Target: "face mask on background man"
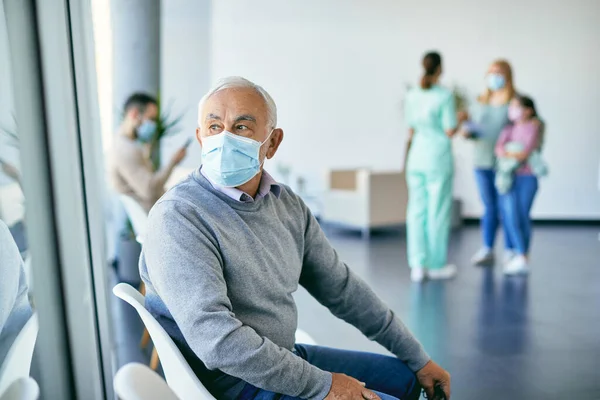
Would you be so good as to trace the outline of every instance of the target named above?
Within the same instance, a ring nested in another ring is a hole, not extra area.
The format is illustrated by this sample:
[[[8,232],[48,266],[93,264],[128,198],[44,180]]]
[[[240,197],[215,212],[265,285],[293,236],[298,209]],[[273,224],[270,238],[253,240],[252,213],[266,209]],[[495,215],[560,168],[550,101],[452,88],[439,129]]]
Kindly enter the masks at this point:
[[[144,143],[150,142],[154,135],[156,131],[157,125],[155,121],[150,120],[146,120],[136,129],[138,141],[139,140]]]

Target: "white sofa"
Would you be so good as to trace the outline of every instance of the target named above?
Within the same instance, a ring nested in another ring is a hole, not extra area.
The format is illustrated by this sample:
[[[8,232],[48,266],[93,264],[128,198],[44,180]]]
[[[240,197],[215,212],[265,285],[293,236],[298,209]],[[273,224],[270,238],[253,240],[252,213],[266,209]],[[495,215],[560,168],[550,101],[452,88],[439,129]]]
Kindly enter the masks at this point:
[[[361,230],[367,237],[371,229],[397,226],[406,223],[406,209],[408,201],[408,194],[404,172],[398,171],[378,172],[367,169],[355,169],[353,170],[331,170],[327,176],[327,188],[323,197],[322,210],[321,216],[324,222]]]

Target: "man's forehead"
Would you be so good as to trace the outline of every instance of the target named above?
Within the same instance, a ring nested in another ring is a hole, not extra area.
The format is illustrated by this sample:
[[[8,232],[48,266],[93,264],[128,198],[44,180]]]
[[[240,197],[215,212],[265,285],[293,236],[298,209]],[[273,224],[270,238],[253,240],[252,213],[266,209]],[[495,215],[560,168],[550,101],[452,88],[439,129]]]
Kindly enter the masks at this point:
[[[265,102],[261,95],[251,88],[233,88],[222,90],[214,94],[206,100],[202,110],[202,117],[205,118],[210,114],[223,118],[226,117],[222,114],[250,114],[254,115],[258,118],[265,117],[267,111]]]

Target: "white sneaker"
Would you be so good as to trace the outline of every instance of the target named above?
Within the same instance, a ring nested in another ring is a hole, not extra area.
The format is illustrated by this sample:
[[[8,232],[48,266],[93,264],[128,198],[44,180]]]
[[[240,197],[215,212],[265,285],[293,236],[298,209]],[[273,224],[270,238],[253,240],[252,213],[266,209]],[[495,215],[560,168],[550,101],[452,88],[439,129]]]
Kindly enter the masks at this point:
[[[525,256],[521,255],[515,255],[504,267],[504,274],[509,275],[518,275],[525,274],[529,273],[529,269],[528,262]]]
[[[516,252],[514,250],[510,249],[506,249],[504,252],[503,259],[503,264],[508,264],[513,258],[517,256]]]
[[[428,277],[433,280],[442,280],[451,279],[457,275],[457,269],[455,265],[450,264],[438,269],[429,269],[427,272]]]
[[[495,259],[493,251],[490,248],[482,247],[471,259],[472,264],[476,266],[490,266],[494,264]]]
[[[425,270],[423,267],[413,267],[415,268],[411,268],[411,280],[416,283],[418,283],[422,282],[425,278],[426,277]]]

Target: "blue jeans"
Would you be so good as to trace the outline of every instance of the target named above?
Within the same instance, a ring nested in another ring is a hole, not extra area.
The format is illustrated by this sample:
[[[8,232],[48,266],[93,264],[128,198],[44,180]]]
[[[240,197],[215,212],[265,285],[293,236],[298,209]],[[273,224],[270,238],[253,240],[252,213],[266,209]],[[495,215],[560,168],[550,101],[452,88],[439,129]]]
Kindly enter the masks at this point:
[[[394,357],[362,352],[339,350],[325,347],[304,345],[295,345],[295,353],[313,365],[323,370],[334,373],[343,373],[365,383],[367,388],[377,393],[382,400],[392,400],[396,399],[407,400],[415,400],[419,399],[421,388],[414,373],[401,361]],[[255,399],[260,400],[295,400],[296,398],[262,390],[251,385],[247,384],[238,399],[243,400]]]
[[[508,231],[511,241],[514,245],[515,249],[518,254],[524,255],[528,254],[531,237],[531,224],[530,213],[538,187],[538,180],[536,176],[532,175],[516,175],[511,190],[506,194],[500,196],[500,204],[504,218],[504,223]]]
[[[497,230],[500,220],[501,212],[499,204],[499,195],[495,186],[495,171],[491,169],[475,169],[475,175],[481,199],[484,206],[484,213],[481,222],[481,227],[484,245],[491,250],[494,246]],[[503,223],[505,249],[512,250],[514,246],[505,224]],[[504,221],[504,216],[501,217]]]

